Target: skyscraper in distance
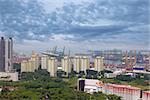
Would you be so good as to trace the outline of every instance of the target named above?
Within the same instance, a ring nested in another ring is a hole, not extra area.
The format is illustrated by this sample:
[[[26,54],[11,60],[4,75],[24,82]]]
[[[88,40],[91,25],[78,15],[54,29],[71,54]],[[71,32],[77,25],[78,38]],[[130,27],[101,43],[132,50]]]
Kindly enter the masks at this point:
[[[4,37],[1,37],[0,42],[0,71],[3,72],[5,71],[5,42]]]
[[[0,39],[0,72],[8,72],[12,71],[12,67],[13,65],[12,61],[13,55],[13,42],[12,38],[4,39],[6,38],[2,37]]]

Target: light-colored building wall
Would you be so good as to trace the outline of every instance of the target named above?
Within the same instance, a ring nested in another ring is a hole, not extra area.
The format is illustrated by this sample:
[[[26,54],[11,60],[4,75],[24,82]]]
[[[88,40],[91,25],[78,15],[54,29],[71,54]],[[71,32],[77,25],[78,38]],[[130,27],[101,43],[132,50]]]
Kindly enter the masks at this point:
[[[98,58],[97,56],[94,60],[94,65],[95,71],[101,72],[100,71],[104,70],[104,64],[103,57],[98,56]]]
[[[32,52],[31,60],[34,62],[34,68],[37,70],[39,68],[40,62],[39,55],[36,53]]]
[[[73,63],[73,67],[74,71],[76,71],[78,74],[81,70],[81,57],[79,56],[75,56],[74,59]]]
[[[67,74],[71,72],[72,66],[71,67],[72,63],[71,65],[71,59],[67,56],[65,56],[62,60],[61,58],[62,71],[65,71]]]
[[[3,81],[18,81],[18,72],[0,72],[0,80]]]
[[[48,65],[48,61],[49,57],[46,55],[42,55],[41,60],[41,69],[47,69]]]
[[[29,60],[28,63],[28,72],[35,72],[36,66],[35,67],[36,63],[35,65],[36,62],[32,60]]]
[[[36,63],[37,62],[30,60],[26,61],[21,62],[21,72],[35,72],[36,66],[35,67]]]
[[[21,72],[26,72],[27,70],[28,65],[28,61],[22,61],[21,64]]]
[[[50,71],[50,76],[52,76],[53,77],[57,75],[57,59],[54,57],[50,57],[48,60],[48,68],[47,69],[49,73]]]
[[[81,59],[81,71],[87,72],[85,71],[90,68],[90,61],[88,57],[87,56],[83,56]]]
[[[122,97],[123,100],[139,100],[140,98],[140,90],[141,92],[140,88],[134,87],[128,85],[124,85],[112,84],[108,83],[104,85],[103,90],[102,92],[108,94],[114,94]]]
[[[9,60],[8,55],[9,51],[8,50],[8,46],[9,40],[5,40],[5,71],[8,72],[9,70],[9,65],[8,67]]]
[[[13,42],[11,38],[7,39],[5,41],[5,71],[8,72],[12,71],[13,67],[12,69],[13,64],[12,63],[13,49]]]
[[[38,54],[32,53],[31,59],[30,59],[27,61],[22,61],[21,64],[21,72],[35,72],[35,69],[36,71],[39,67],[39,58]]]
[[[142,96],[142,100],[150,100],[150,91],[143,91]]]
[[[141,89],[136,87],[133,87],[129,85],[124,85],[114,84],[108,83],[104,83],[101,81],[93,79],[80,79],[82,78],[78,79],[78,82],[82,80],[84,80],[82,84],[83,84],[85,85],[81,85],[79,86],[78,84],[78,89],[79,91],[81,87],[83,88],[84,86],[84,92],[91,93],[92,95],[92,93],[100,91],[105,94],[109,95],[110,94],[114,94],[118,96],[121,96],[122,98],[122,100],[149,100],[150,96],[150,91],[146,91],[142,93],[142,99],[140,99],[141,91]]]

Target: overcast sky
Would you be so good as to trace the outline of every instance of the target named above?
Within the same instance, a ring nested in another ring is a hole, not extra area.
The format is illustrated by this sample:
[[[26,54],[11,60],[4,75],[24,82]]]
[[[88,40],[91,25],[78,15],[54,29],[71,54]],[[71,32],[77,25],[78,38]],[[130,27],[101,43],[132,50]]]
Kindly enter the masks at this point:
[[[14,47],[15,51],[28,53],[32,50],[39,51],[43,51],[51,48],[57,45],[60,49],[66,46],[67,50],[71,50],[73,52],[82,52],[86,51],[90,49],[94,50],[109,49],[120,49],[127,50],[134,49],[141,50],[145,49],[146,50],[150,49],[150,44],[149,46],[150,38],[149,31],[150,23],[149,19],[150,17],[149,12],[150,8],[149,4],[149,0],[0,0],[0,36],[4,36],[8,37],[12,36],[14,39]]]

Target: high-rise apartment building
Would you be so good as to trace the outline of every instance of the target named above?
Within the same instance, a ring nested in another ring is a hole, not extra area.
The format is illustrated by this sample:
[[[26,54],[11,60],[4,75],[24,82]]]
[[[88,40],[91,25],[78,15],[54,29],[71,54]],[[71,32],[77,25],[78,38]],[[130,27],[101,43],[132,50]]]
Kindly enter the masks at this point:
[[[41,60],[41,69],[47,69],[48,65],[48,59],[49,59],[48,55],[42,55]]]
[[[27,72],[28,70],[28,61],[25,61],[25,60],[21,62],[21,72]]]
[[[5,41],[3,37],[1,37],[0,42],[0,70],[1,72],[5,71]]]
[[[57,59],[54,57],[50,57],[48,60],[48,64],[47,71],[50,72],[50,76],[55,77],[57,74]]]
[[[13,50],[13,42],[12,38],[4,39],[4,37],[1,37],[0,40],[0,71],[3,72],[11,72],[12,70],[13,62],[12,64]]]
[[[73,66],[74,72],[75,70],[78,74],[81,70],[81,57],[79,56],[75,56],[73,62],[74,68]]]
[[[88,56],[82,56],[81,59],[81,71],[87,72],[85,71],[90,68],[90,60]]]
[[[1,37],[0,40],[0,80],[3,81],[3,80],[6,81],[18,81],[18,72],[15,72],[13,69],[13,61],[12,63],[13,55],[13,42],[12,38],[8,38],[6,39],[3,37]]]
[[[39,58],[38,54],[37,54],[33,52],[32,53],[32,54],[31,58],[27,61],[22,61],[21,64],[21,72],[35,72],[35,69],[36,71],[39,67]]]
[[[81,71],[87,72],[85,71],[90,68],[90,60],[88,56],[84,56],[80,55],[82,56],[76,56],[75,55],[74,60],[73,64],[74,62],[74,68],[73,66],[74,70],[75,71],[78,73]]]
[[[67,74],[71,72],[72,66],[71,58],[67,56],[65,56],[62,60],[61,58],[62,71],[65,71]]]
[[[100,71],[104,70],[104,64],[103,57],[98,56],[94,59],[94,63],[95,71],[101,72]]]
[[[32,51],[31,60],[31,61],[35,62],[35,64],[34,68],[37,70],[38,69],[40,65],[40,61],[39,56],[37,53],[33,52]]]

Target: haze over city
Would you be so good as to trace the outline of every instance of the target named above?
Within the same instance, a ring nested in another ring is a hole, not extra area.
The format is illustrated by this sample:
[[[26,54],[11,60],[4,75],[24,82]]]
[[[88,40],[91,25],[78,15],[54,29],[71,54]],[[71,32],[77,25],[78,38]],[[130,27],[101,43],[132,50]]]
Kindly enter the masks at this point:
[[[78,0],[74,1],[70,0],[22,0],[0,0],[0,36],[13,37],[14,41],[14,47],[15,51],[20,52],[28,53],[32,50],[41,51],[52,48],[57,45],[59,48],[63,48],[65,46],[73,52],[81,52],[86,51],[92,49],[92,50],[109,49],[119,49],[128,50],[132,49],[141,50],[150,50],[149,43],[149,17],[150,19],[149,10],[149,0],[88,0]]]

